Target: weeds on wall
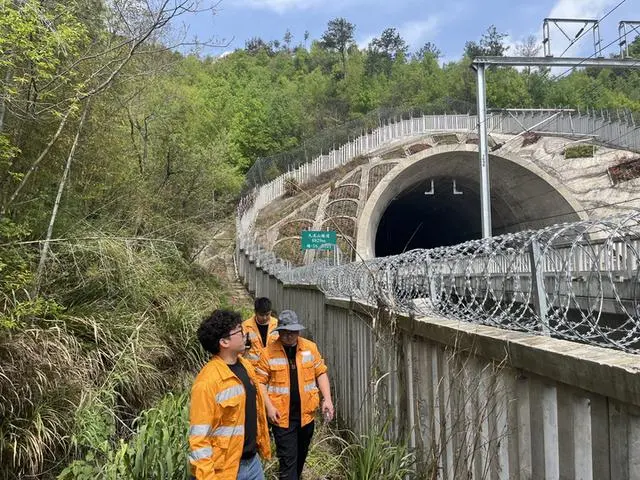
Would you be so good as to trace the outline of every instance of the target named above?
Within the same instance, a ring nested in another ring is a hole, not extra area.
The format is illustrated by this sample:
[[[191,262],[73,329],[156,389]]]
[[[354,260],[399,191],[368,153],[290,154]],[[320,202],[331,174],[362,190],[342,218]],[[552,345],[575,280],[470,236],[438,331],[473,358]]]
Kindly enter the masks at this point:
[[[373,457],[366,454],[367,448],[373,448],[375,444],[386,444],[384,449],[395,453],[394,465],[405,472],[403,478],[436,479],[444,469],[451,478],[492,478],[505,465],[499,465],[499,458],[506,458],[511,432],[507,419],[509,406],[515,397],[515,371],[511,383],[505,359],[498,363],[476,357],[474,344],[463,347],[456,338],[452,347],[446,347],[415,336],[399,327],[398,316],[379,302],[378,308],[368,313],[369,320],[361,318],[371,329],[374,345],[371,366],[371,384],[363,403],[368,402],[366,417],[366,437],[362,458]],[[408,382],[413,382],[413,397],[409,396]],[[374,467],[379,472],[385,468]]]

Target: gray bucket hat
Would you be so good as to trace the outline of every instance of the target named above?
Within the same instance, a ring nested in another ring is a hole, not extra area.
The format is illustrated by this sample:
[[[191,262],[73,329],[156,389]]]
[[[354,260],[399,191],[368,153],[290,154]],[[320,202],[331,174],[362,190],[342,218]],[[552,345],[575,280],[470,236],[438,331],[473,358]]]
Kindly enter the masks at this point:
[[[279,314],[277,327],[274,331],[279,331],[283,330],[290,331],[300,331],[305,329],[305,327],[299,323],[299,320],[297,315],[294,311],[290,310],[284,310]]]

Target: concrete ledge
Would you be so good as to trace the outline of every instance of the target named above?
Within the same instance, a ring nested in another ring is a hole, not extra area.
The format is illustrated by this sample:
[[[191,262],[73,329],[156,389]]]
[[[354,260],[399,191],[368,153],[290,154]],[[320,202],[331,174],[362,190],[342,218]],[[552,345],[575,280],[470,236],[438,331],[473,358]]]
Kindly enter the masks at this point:
[[[322,293],[322,292],[316,285],[300,284],[292,284],[284,283],[282,284],[285,290],[286,289],[291,288],[307,290],[313,290]]]
[[[640,356],[625,353],[600,347],[584,345],[568,341],[525,333],[502,330],[494,327],[472,324],[459,321],[422,318],[412,321],[406,317],[400,323],[401,327],[410,332],[470,353],[497,361],[506,361],[510,366],[627,403],[640,406]]]
[[[504,362],[511,367],[640,407],[640,355],[634,355],[601,347],[585,345],[568,341],[521,332],[516,332],[454,320],[430,318],[413,319],[405,315],[398,315],[398,326],[408,334],[424,338],[454,348],[458,351],[480,356],[498,362]],[[369,314],[374,306],[348,300],[348,299],[326,299],[326,304],[335,307],[357,311],[364,314]]]

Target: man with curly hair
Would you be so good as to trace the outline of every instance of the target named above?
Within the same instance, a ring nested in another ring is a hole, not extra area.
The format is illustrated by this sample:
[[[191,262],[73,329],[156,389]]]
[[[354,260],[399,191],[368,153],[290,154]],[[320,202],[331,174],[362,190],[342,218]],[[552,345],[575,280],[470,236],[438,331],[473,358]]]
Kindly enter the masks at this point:
[[[213,356],[197,375],[191,390],[189,439],[191,474],[197,480],[264,480],[263,469],[257,453],[264,459],[270,458],[270,444],[264,399],[257,383],[254,369],[250,363],[241,357],[245,349],[245,337],[239,313],[219,309],[203,320],[197,332],[198,338],[204,349]]]

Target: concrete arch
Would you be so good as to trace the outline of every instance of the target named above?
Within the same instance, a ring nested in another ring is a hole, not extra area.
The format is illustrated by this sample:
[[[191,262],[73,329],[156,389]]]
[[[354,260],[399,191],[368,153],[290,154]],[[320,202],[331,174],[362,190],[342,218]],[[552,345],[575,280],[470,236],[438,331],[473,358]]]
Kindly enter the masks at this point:
[[[479,238],[479,194],[480,190],[478,153],[476,145],[443,145],[419,152],[404,160],[391,170],[379,183],[369,197],[358,220],[357,237],[357,250],[360,257],[366,259],[376,256],[376,238],[383,215],[397,207],[398,199],[405,199],[412,194],[411,201],[433,201],[433,210],[438,210],[437,201],[440,201],[441,215],[445,223],[458,214],[460,223],[474,223],[466,227],[477,236],[465,239]],[[581,205],[561,183],[529,160],[513,154],[490,155],[490,168],[493,228],[494,235],[519,230],[540,228],[548,225],[587,218]],[[441,193],[453,179],[465,195],[455,196],[440,195],[443,199],[437,200],[438,195],[431,197],[422,195],[422,191],[428,191],[431,179]],[[438,222],[430,221],[428,228],[437,232]],[[420,204],[417,208],[414,218],[419,212]],[[398,234],[396,229],[389,234]],[[419,245],[426,247],[435,245]]]

